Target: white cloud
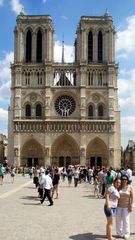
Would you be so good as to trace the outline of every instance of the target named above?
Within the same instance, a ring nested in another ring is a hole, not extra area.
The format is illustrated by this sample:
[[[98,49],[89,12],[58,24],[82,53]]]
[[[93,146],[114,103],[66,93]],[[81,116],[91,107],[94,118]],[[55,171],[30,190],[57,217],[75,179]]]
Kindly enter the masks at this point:
[[[4,2],[4,0],[0,0],[0,6],[2,6]]]
[[[127,146],[129,138],[130,139],[135,139],[135,126],[134,128],[135,122],[135,116],[129,116],[125,117],[121,117],[121,125],[122,139],[121,138],[122,142],[122,144],[125,148]]]
[[[124,69],[120,71],[121,77],[118,82],[119,88],[118,86],[119,92],[119,100],[121,112],[121,130],[122,140],[121,138],[122,146],[125,147],[126,147],[129,139],[134,139],[135,137],[135,69],[132,69],[127,71]]]
[[[0,107],[0,111],[1,121],[7,121],[8,117],[8,111],[1,108]]]
[[[21,13],[19,12],[23,12],[21,11],[25,8],[24,7],[20,2],[20,0],[11,0],[10,4],[11,4],[12,9],[17,15]]]
[[[135,15],[131,16],[126,19],[127,25],[125,29],[126,30],[121,31],[118,31],[117,34],[116,44],[116,48],[118,55],[118,57],[125,58],[127,58],[129,54],[134,53],[135,53],[135,32],[134,28],[135,24]]]
[[[0,117],[1,115],[0,120],[0,133],[2,133],[6,135],[7,135],[7,130],[8,116],[8,111],[3,109],[4,108],[0,108]]]
[[[10,67],[10,63],[13,62],[13,56],[14,56],[13,52],[10,52],[5,54],[5,58],[4,59],[0,61],[0,87],[2,82],[3,85],[3,83],[8,82],[11,78]]]
[[[0,87],[0,104],[4,103],[5,104],[9,104],[10,92],[11,94],[10,89],[11,85],[11,81],[9,81],[7,82]]]
[[[121,70],[121,74],[122,78],[119,79],[118,82],[119,95],[121,99],[122,98],[127,99],[128,98],[132,99],[135,98],[135,68],[131,69],[126,72],[125,68],[122,72]]]
[[[61,19],[68,20],[68,17],[64,15],[60,17],[63,18]]]
[[[74,47],[71,45],[64,45],[64,61],[68,63],[73,62],[74,62]],[[62,58],[62,43],[60,41],[56,41],[55,43],[54,52],[54,58],[55,62],[61,62]]]
[[[8,111],[6,110],[8,107],[10,95],[10,89],[11,79],[10,66],[10,62],[13,62],[13,52],[9,52],[11,53],[5,53],[5,57],[4,59],[0,61],[0,107],[0,133],[2,133],[7,135],[7,129],[8,115]]]

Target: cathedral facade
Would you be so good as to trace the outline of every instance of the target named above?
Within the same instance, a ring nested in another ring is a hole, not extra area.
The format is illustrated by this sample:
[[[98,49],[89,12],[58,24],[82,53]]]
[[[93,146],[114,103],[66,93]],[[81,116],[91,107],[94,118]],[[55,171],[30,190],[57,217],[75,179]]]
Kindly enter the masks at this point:
[[[121,150],[120,141],[120,114],[118,102],[117,83],[118,66],[115,62],[115,30],[112,18],[107,12],[102,16],[82,16],[77,27],[75,43],[75,61],[72,63],[64,63],[64,56],[61,63],[54,62],[54,28],[52,22],[51,16],[47,15],[43,16],[28,16],[21,13],[17,18],[17,23],[14,30],[14,62],[11,66],[11,72],[12,76],[11,85],[11,98],[9,110],[9,161],[17,166],[34,166],[38,165],[42,166],[49,165],[59,166],[59,167],[71,165],[100,166],[107,166],[120,167]]]

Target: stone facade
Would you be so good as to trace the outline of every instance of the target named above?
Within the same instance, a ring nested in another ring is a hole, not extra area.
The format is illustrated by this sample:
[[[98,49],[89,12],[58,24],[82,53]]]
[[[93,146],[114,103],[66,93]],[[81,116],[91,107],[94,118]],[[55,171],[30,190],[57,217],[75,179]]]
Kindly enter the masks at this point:
[[[2,134],[0,134],[0,163],[5,163],[6,158],[7,160],[8,150],[8,141],[6,136]]]
[[[12,75],[11,96],[11,101],[9,111],[9,160],[18,166],[23,165],[50,165],[65,166],[78,164],[90,166],[109,166],[120,167],[120,113],[118,104],[117,87],[117,82],[118,66],[115,62],[115,30],[111,16],[107,13],[100,17],[82,16],[77,28],[75,44],[75,62],[69,64],[64,62],[64,53],[62,59],[62,63],[55,63],[53,54],[54,50],[54,31],[51,16],[27,16],[21,13],[17,18],[17,24],[14,31],[14,62],[11,66]]]
[[[128,143],[128,144],[125,150],[124,151],[124,167],[126,167],[126,165],[129,165],[132,170],[133,170],[133,171],[135,175],[135,142],[133,140],[129,140]]]

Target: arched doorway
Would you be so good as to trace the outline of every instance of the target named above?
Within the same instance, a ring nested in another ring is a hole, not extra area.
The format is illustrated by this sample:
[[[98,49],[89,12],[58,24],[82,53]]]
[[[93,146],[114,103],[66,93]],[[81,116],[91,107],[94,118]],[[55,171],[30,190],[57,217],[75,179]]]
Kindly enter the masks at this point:
[[[44,156],[42,147],[39,142],[35,141],[37,140],[32,139],[32,140],[27,141],[23,146],[21,150],[21,163],[20,161],[21,166],[25,166],[30,167],[39,165],[40,166],[44,166]]]
[[[55,140],[52,146],[51,151],[52,160],[51,163],[53,166],[66,167],[66,168],[70,165],[76,165],[80,163],[79,149],[78,145],[74,139],[70,136],[67,134],[63,134]]]
[[[88,144],[86,154],[87,162],[88,166],[93,167],[97,167],[101,168],[103,166],[107,166],[108,164],[108,150],[106,145],[103,140],[100,139],[100,138],[96,138],[94,139]]]

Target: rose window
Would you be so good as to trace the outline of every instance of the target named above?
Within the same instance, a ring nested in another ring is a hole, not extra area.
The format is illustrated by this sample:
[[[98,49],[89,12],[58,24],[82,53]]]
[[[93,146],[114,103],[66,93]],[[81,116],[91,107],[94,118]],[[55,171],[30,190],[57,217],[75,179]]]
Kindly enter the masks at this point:
[[[56,100],[55,105],[55,109],[59,115],[60,114],[62,116],[68,116],[72,114],[75,110],[76,104],[74,99],[70,96],[66,95],[61,95],[63,96],[59,96]]]

